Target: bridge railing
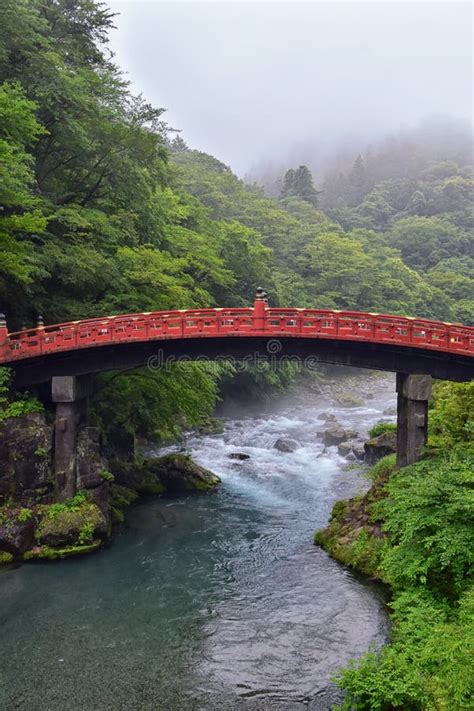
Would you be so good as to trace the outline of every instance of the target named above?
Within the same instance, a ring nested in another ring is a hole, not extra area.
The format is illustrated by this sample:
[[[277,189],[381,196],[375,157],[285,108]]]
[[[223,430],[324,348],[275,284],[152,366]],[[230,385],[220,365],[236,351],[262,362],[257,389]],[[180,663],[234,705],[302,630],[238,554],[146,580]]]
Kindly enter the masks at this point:
[[[474,328],[422,319],[379,314],[311,309],[266,308],[263,316],[256,317],[253,308],[229,308],[225,309],[202,309],[156,312],[96,318],[36,328],[8,334],[5,329],[0,329],[0,364],[51,353],[128,342],[179,338],[245,336],[295,337],[390,343],[441,351],[460,353],[474,356]]]

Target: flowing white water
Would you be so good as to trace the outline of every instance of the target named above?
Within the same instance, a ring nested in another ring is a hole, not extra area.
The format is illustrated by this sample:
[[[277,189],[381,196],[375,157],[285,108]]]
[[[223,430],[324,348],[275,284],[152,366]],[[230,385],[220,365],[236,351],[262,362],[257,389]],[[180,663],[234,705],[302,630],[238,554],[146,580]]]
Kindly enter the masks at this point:
[[[247,409],[226,419],[223,435],[190,437],[185,445],[197,462],[221,475],[222,485],[215,494],[148,501],[132,509],[129,526],[108,549],[88,558],[26,566],[0,574],[0,709],[54,710],[59,709],[164,709],[171,711],[194,709],[330,709],[339,694],[329,677],[350,658],[363,653],[372,642],[381,643],[387,633],[382,591],[344,568],[311,543],[314,530],[326,523],[333,501],[357,491],[364,481],[337,453],[337,448],[324,449],[320,435],[325,426],[318,416],[322,411],[334,413],[341,424],[363,434],[394,400],[392,381],[373,379],[367,386],[375,395],[364,407],[346,409],[325,403],[309,393],[292,396],[252,414]],[[296,439],[300,445],[294,453],[282,453],[272,447],[278,437]],[[239,451],[251,457],[241,462],[228,456]]]

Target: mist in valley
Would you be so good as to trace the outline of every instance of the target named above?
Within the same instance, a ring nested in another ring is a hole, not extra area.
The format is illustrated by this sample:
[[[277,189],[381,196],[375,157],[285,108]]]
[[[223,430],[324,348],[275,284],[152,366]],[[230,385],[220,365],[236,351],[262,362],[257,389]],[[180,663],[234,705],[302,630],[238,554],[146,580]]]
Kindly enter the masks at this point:
[[[471,27],[472,9],[468,2],[161,2],[110,0],[107,4],[118,13],[110,45],[120,65],[127,68],[133,91],[142,92],[154,105],[167,107],[166,119],[192,148],[213,154],[241,177],[264,185],[271,196],[279,192],[279,180],[287,167],[308,164],[319,184],[329,172],[346,169],[366,149],[377,151],[401,145],[428,152],[435,161],[469,156],[472,115]]]

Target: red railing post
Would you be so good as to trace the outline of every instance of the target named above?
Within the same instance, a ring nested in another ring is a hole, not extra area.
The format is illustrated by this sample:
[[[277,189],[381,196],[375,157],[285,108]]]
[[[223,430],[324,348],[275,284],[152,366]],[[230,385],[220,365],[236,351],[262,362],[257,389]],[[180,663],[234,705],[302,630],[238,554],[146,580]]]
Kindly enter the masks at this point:
[[[264,290],[260,287],[256,289],[256,294],[254,304],[252,322],[252,326],[254,331],[262,331],[265,329],[266,311],[266,296]]]

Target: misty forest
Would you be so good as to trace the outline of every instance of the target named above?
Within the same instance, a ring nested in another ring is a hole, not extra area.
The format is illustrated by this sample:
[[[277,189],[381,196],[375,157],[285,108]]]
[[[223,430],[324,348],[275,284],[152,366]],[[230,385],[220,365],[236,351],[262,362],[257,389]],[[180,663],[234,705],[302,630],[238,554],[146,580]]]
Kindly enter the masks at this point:
[[[65,496],[56,474],[61,426],[48,383],[18,384],[16,363],[3,356],[0,377],[0,709],[45,710],[133,709],[290,709],[384,711],[466,711],[473,707],[474,565],[474,384],[465,378],[433,379],[425,444],[411,464],[400,466],[395,373],[323,363],[310,370],[295,362],[246,364],[232,358],[192,360],[156,368],[105,369],[88,376],[87,414],[74,426],[73,489]],[[286,158],[279,154],[238,176],[222,156],[208,154],[132,85],[109,45],[119,19],[107,4],[96,0],[0,0],[0,304],[5,334],[28,330],[34,340],[43,326],[116,315],[189,309],[248,308],[262,286],[272,307],[398,315],[462,326],[473,349],[474,271],[472,136],[469,123],[449,115],[421,117],[419,123],[332,149],[318,165],[316,150]],[[161,69],[149,68],[159,89]],[[190,116],[200,108],[189,102]]]

